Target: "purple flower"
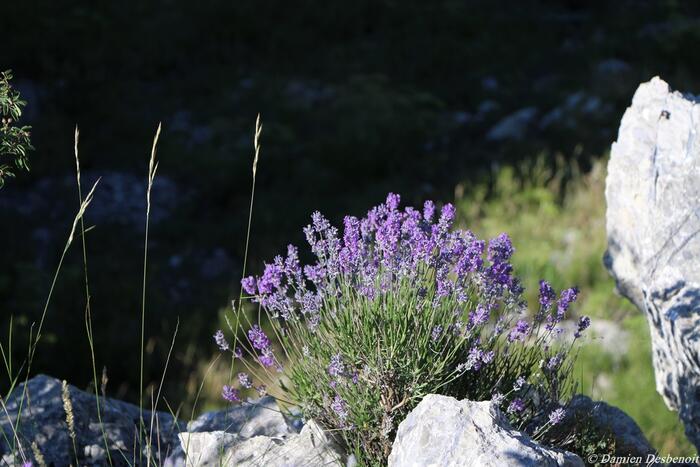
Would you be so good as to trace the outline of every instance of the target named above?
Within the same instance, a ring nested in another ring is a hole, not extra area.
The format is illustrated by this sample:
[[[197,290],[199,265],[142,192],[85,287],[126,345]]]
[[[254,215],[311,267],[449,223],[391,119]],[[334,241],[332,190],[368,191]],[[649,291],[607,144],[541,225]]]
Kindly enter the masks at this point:
[[[284,275],[283,269],[279,263],[281,263],[281,257],[277,257],[275,263],[266,265],[263,275],[257,282],[258,291],[262,294],[269,294],[280,288]]]
[[[505,397],[502,393],[496,392],[492,394],[492,396],[491,401],[498,405],[502,404],[505,399]]]
[[[235,358],[242,358],[243,354],[243,352],[241,348],[240,347],[236,347],[234,351],[234,354]]]
[[[230,349],[229,343],[226,340],[224,334],[222,330],[217,330],[213,337],[217,345],[221,351],[226,351]]]
[[[507,262],[515,251],[509,236],[505,233],[502,233],[489,241],[488,250],[488,259],[493,263]]]
[[[435,212],[435,206],[433,202],[429,200],[425,201],[423,211],[423,218],[425,222],[432,222]]]
[[[508,336],[508,341],[513,342],[517,340],[523,341],[529,332],[531,326],[524,320],[519,320],[516,325],[514,329],[512,329]]]
[[[261,385],[256,387],[255,388],[259,396],[260,397],[264,397],[267,393],[267,388],[265,385]]]
[[[257,287],[255,278],[252,276],[248,276],[250,277],[243,278],[241,282],[243,288],[246,293],[250,295],[255,295],[257,291]]]
[[[442,207],[439,221],[438,222],[438,232],[442,234],[447,233],[453,222],[455,218],[456,210],[452,204],[448,203]]]
[[[564,418],[565,414],[565,410],[562,408],[558,408],[554,410],[549,414],[549,423],[552,425],[556,425],[560,423]]]
[[[562,317],[568,309],[571,303],[572,303],[577,299],[578,293],[578,289],[574,287],[565,290],[561,292],[560,297],[557,304],[558,310],[558,316]]]
[[[251,388],[252,386],[252,382],[250,377],[247,373],[241,372],[239,373],[238,374],[238,379],[241,386],[247,389]]]
[[[470,313],[470,323],[475,327],[488,322],[490,315],[490,311],[489,307],[480,304],[476,306],[476,310]]]
[[[431,334],[431,338],[432,342],[435,342],[439,340],[441,336],[443,331],[443,327],[439,325],[437,325],[433,327]]]
[[[248,332],[248,337],[251,343],[255,349],[263,351],[270,347],[270,342],[268,338],[262,329],[258,325],[254,325]]]
[[[304,267],[304,274],[306,275],[307,279],[314,283],[317,287],[321,286],[325,277],[325,272],[322,266],[318,265],[308,265]]]
[[[471,370],[478,371],[481,367],[484,362],[483,361],[484,352],[475,346],[470,349],[467,359],[466,365],[466,369]]]
[[[336,395],[330,407],[343,422],[348,416],[348,410],[347,403],[338,395]]]
[[[456,272],[458,276],[463,276],[469,272],[472,272],[481,269],[483,262],[482,256],[485,248],[485,242],[480,240],[474,240],[465,248],[455,268]]]
[[[556,297],[555,291],[549,283],[545,280],[541,280],[539,284],[539,302],[543,309],[547,310],[550,308]]]
[[[223,399],[227,401],[232,403],[241,401],[239,391],[235,389],[228,385],[224,385],[222,389],[222,395]]]
[[[507,410],[508,413],[514,414],[522,412],[525,408],[525,403],[522,399],[518,398],[515,398],[510,404]]]
[[[511,264],[506,262],[495,262],[485,270],[485,275],[491,286],[504,286],[509,287],[512,283],[512,279],[511,274],[513,269]]]
[[[393,211],[397,210],[400,203],[400,195],[392,193],[387,194],[386,204],[387,208],[391,211]]]
[[[521,376],[517,378],[517,379],[513,386],[513,390],[515,391],[519,391],[523,387],[526,382],[525,378]]]
[[[590,318],[586,316],[583,316],[579,318],[577,331],[574,333],[574,337],[577,338],[581,337],[582,333],[590,326],[591,322]]]
[[[264,366],[266,367],[270,367],[274,365],[275,364],[275,360],[274,355],[271,349],[269,347],[264,349],[263,349],[262,353],[258,358],[259,362]]]
[[[547,369],[552,371],[557,369],[563,360],[563,358],[562,354],[556,354],[556,355],[552,357],[547,361],[546,366]]]
[[[33,467],[33,465],[32,461],[27,461],[22,464],[23,467]]]
[[[344,371],[344,365],[342,360],[342,356],[339,354],[335,354],[337,355],[332,356],[327,370],[329,375],[335,378],[343,375]]]

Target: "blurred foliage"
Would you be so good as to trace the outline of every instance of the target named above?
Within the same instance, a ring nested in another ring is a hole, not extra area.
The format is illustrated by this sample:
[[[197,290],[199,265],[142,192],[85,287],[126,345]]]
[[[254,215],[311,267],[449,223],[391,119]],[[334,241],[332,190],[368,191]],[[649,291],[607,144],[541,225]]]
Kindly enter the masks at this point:
[[[457,186],[456,201],[463,224],[483,238],[490,238],[502,232],[509,232],[516,250],[513,260],[515,271],[522,279],[531,305],[537,302],[538,280],[547,279],[558,289],[576,284],[581,290],[579,301],[572,309],[575,314],[593,316],[592,321],[610,321],[627,336],[621,348],[611,341],[621,337],[617,335],[596,335],[595,325],[581,349],[575,372],[578,376],[580,392],[619,407],[632,417],[640,426],[653,446],[661,452],[676,455],[694,455],[695,449],[687,440],[677,414],[668,410],[656,389],[651,357],[651,342],[646,318],[630,303],[616,293],[614,281],[604,268],[602,257],[607,245],[605,227],[605,192],[606,159],[593,160],[589,173],[582,173],[576,164],[560,159],[548,165],[542,157],[516,166],[505,166],[494,171],[483,184]]]
[[[15,176],[14,169],[29,170],[27,152],[33,149],[30,139],[30,126],[18,126],[17,124],[22,115],[22,110],[26,103],[22,100],[19,92],[11,86],[12,72],[8,70],[0,73],[0,188],[4,185],[6,178]],[[10,164],[5,163],[9,158]]]

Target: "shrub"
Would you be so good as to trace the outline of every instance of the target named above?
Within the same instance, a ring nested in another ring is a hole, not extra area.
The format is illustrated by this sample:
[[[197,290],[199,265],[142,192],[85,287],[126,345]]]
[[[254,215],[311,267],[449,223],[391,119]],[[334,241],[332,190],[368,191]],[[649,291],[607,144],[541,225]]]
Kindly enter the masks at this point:
[[[519,280],[513,276],[510,261],[514,249],[505,233],[485,243],[468,231],[451,229],[456,209],[447,203],[436,218],[435,204],[426,201],[422,212],[412,208],[399,210],[399,195],[389,194],[385,203],[371,209],[365,218],[345,217],[343,235],[317,211],[304,231],[317,263],[301,267],[296,247],[289,245],[286,257],[277,256],[260,277],[245,277],[241,284],[259,310],[257,320],[239,312],[231,329],[245,334],[230,347],[221,330],[214,336],[220,348],[240,359],[249,372],[239,374],[239,389],[225,385],[222,397],[231,402],[241,401],[241,390],[255,388],[299,407],[306,418],[314,418],[330,429],[339,431],[351,452],[364,464],[383,463],[389,455],[397,426],[426,394],[437,393],[475,400],[496,400],[515,426],[539,438],[561,419],[572,388],[570,374],[575,355],[573,344],[590,322],[585,317],[566,345],[559,345],[560,323],[577,294],[576,288],[563,290],[558,298],[548,282],[540,283],[540,309],[529,315]],[[264,311],[279,346],[275,345],[264,329],[260,311]]]
[[[17,126],[17,121],[21,118],[23,108],[26,104],[20,97],[19,93],[9,84],[12,77],[11,71],[0,72],[0,187],[4,186],[4,178],[9,177],[15,177],[14,169],[28,170],[27,152],[33,149],[30,139],[30,126]],[[6,163],[9,158],[11,164]]]

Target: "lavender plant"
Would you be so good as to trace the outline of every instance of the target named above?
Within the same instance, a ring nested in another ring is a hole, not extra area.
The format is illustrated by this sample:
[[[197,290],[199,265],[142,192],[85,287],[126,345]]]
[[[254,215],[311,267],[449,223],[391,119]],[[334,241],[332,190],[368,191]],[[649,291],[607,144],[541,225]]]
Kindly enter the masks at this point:
[[[277,256],[259,277],[245,277],[242,282],[243,289],[269,320],[268,334],[259,311],[257,321],[240,312],[232,329],[236,340],[230,346],[221,330],[215,334],[216,344],[249,370],[238,375],[238,384],[223,387],[222,396],[230,402],[240,402],[244,391],[252,388],[298,406],[306,418],[314,418],[330,430],[337,431],[363,464],[383,464],[389,455],[397,426],[426,394],[437,393],[474,400],[496,400],[514,426],[539,438],[562,420],[572,388],[570,374],[575,357],[574,344],[591,321],[582,317],[574,335],[562,340],[561,322],[577,296],[576,288],[564,290],[558,297],[548,282],[540,282],[540,307],[531,314],[522,298],[523,290],[509,261],[515,251],[506,233],[486,242],[467,231],[451,229],[456,210],[448,203],[437,214],[434,203],[427,201],[421,211],[410,207],[399,209],[400,196],[390,193],[384,203],[371,209],[365,218],[345,217],[342,234],[317,211],[304,231],[316,262],[302,267],[296,247],[289,245],[286,256]]]

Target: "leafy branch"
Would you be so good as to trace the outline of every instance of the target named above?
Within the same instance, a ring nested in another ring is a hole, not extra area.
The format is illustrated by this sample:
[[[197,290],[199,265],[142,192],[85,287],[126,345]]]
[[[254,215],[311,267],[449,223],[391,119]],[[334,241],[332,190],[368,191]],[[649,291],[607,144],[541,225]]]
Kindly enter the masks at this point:
[[[26,106],[26,102],[22,100],[19,92],[11,86],[12,75],[11,70],[0,73],[0,189],[4,184],[6,178],[15,177],[15,170],[24,170],[29,171],[27,153],[34,149],[31,143],[30,132],[31,126],[21,126],[17,124],[22,114],[22,109]]]

